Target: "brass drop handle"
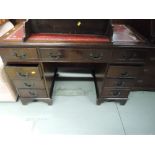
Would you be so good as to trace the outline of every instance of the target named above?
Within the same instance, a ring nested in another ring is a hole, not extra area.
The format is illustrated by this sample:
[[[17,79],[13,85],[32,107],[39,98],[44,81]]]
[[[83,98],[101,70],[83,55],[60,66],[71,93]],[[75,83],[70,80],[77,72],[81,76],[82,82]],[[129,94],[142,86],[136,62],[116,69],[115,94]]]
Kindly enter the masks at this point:
[[[120,96],[121,92],[120,94],[120,91],[116,90],[117,91],[112,91],[112,95],[116,97],[116,96]]]
[[[62,56],[63,56],[61,52],[50,52],[49,55],[49,57],[56,60],[62,58]]]
[[[131,53],[133,52],[129,53],[125,53],[121,56],[125,59],[131,59],[136,57],[137,55],[137,53]]]
[[[89,55],[92,59],[97,60],[98,60],[102,59],[103,55],[101,52],[91,52]]]
[[[129,76],[129,75],[127,71],[125,71],[121,73],[121,78],[122,76],[125,77]]]
[[[24,53],[15,53],[17,52],[14,53],[15,57],[22,59],[26,58],[26,54]]]
[[[125,59],[131,59],[132,58],[132,54],[131,53],[129,54],[130,53],[125,53],[125,55],[124,53],[122,57]]]
[[[125,82],[123,81],[119,81],[115,84],[118,86],[124,86]]]
[[[33,96],[37,96],[37,94],[35,92],[29,91],[29,94]]]
[[[25,86],[30,88],[31,86],[32,88],[32,84],[29,84],[25,82],[24,83]]]
[[[29,77],[27,76],[30,74],[26,73],[17,72],[17,75],[23,78]]]

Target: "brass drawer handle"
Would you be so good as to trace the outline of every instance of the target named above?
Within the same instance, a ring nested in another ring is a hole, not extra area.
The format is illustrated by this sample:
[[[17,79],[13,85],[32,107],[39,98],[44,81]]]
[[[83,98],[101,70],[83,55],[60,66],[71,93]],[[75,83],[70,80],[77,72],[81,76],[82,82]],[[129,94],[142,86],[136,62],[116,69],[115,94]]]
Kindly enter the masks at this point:
[[[121,92],[117,90],[116,91],[112,91],[112,95],[116,97],[120,96]]]
[[[124,53],[122,56],[123,58],[128,60],[129,59],[133,59],[137,57],[137,53]]]
[[[49,52],[49,57],[56,60],[62,58],[63,56],[61,52],[51,52],[50,54]]]
[[[25,82],[24,83],[25,86],[30,88],[31,86],[32,88],[32,84],[29,84]]]
[[[27,55],[24,53],[20,53],[20,54],[15,52],[14,55],[16,57],[22,59],[26,58]]]
[[[23,78],[27,78],[29,75],[30,74],[26,73],[17,72],[17,75]]]
[[[121,77],[125,77],[129,76],[128,72],[126,71],[125,71],[121,73]]]
[[[123,81],[117,81],[116,86],[121,87],[119,86],[124,86],[125,84],[125,82]]]
[[[29,91],[29,94],[32,96],[36,96],[38,95],[34,92],[33,91]]]
[[[102,59],[103,55],[103,53],[99,52],[101,53],[97,52],[92,52],[88,55],[93,59],[96,60],[98,60]]]
[[[131,54],[126,53],[121,56],[125,59],[131,59],[132,58],[132,54],[130,53]]]

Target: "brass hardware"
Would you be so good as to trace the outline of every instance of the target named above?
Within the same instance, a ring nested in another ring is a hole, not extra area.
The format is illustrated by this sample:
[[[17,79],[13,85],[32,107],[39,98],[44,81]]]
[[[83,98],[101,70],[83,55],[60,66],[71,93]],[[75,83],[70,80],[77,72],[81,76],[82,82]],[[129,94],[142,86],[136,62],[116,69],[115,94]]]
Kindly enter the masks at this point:
[[[29,83],[24,82],[24,85],[27,87],[32,87],[32,84],[27,84]]]
[[[117,91],[112,91],[112,95],[115,96],[120,96],[121,92],[120,94],[120,91],[116,90]]]
[[[129,76],[127,71],[124,72],[123,73],[122,71],[121,76],[125,77]]]
[[[26,73],[17,72],[18,76],[22,77],[26,77],[24,78],[28,77],[28,75],[30,74]]]
[[[97,52],[92,52],[88,55],[93,59],[96,60],[98,60],[102,59],[103,55],[103,53],[99,52],[101,53]]]
[[[63,56],[61,52],[52,52],[50,53],[49,54],[50,58],[58,60],[56,59],[59,59],[63,57]]]
[[[33,96],[37,96],[37,94],[35,92],[29,91],[29,94]]]
[[[15,57],[22,59],[26,58],[26,54],[24,53],[20,53],[20,54],[15,52],[15,54],[14,52]]]
[[[119,81],[115,84],[118,86],[124,86],[125,82],[123,81]]]
[[[37,73],[34,71],[32,71],[31,74],[33,74],[33,75]]]
[[[82,21],[78,21],[77,24],[78,27],[80,27],[82,23],[80,22]]]

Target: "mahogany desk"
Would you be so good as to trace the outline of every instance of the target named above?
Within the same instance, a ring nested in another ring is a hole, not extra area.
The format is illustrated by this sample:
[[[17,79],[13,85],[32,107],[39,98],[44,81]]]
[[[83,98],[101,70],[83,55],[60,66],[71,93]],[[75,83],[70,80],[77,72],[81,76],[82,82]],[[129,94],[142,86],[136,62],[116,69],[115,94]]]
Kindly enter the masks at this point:
[[[62,69],[62,70],[73,71],[90,72],[92,75],[96,89],[97,98],[96,101],[98,105],[104,101],[115,101],[123,104],[127,101],[129,92],[142,90],[153,91],[155,90],[155,69],[154,71],[155,63],[155,46],[152,45],[130,28],[123,25],[114,25],[114,32],[112,42],[107,42],[107,40],[94,38],[97,40],[85,38],[84,40],[78,40],[71,38],[50,38],[46,36],[33,36],[25,42],[21,40],[23,33],[23,23],[21,23],[0,39],[0,56],[2,56],[5,66],[5,70],[17,92],[23,104],[35,101],[42,101],[52,105],[52,94],[55,80],[57,77],[57,70]]]

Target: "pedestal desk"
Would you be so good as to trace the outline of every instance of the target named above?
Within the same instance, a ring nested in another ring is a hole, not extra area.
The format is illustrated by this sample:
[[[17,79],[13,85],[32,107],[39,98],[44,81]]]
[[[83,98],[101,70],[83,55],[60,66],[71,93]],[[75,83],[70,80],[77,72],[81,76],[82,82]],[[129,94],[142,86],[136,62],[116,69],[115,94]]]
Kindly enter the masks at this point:
[[[20,23],[8,33],[0,39],[0,54],[5,64],[5,70],[11,81],[11,83],[16,89],[23,104],[36,101],[42,101],[52,105],[52,94],[55,80],[58,78],[57,70],[76,72],[91,73],[95,86],[96,90],[96,102],[98,105],[105,101],[116,101],[123,105],[127,101],[130,91],[138,91],[142,90],[151,91],[155,91],[155,47],[144,38],[138,34],[130,27],[123,25],[113,25],[114,32],[113,37],[111,42],[87,40],[82,41],[62,40],[52,40],[44,36],[40,39],[35,38],[31,38],[24,42],[22,41],[23,29],[23,23]]]

